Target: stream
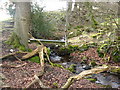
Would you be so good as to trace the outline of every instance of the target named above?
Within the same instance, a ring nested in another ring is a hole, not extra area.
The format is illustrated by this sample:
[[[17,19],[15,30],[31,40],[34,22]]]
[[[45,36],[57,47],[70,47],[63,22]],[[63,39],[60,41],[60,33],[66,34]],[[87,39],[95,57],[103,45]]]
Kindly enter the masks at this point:
[[[104,85],[108,85],[112,87],[112,88],[116,88],[120,87],[120,76],[115,75],[110,73],[104,72],[105,73],[94,74],[87,77],[85,78],[92,78],[96,79],[95,83]],[[92,68],[90,66],[85,64],[77,63],[70,62],[69,57],[63,57],[59,56],[54,53],[53,52],[50,56],[51,61],[55,63],[59,64],[65,67],[65,68],[69,68],[71,65],[75,65],[73,67],[75,70],[76,71],[72,73],[77,74],[78,74],[85,70],[88,70]]]

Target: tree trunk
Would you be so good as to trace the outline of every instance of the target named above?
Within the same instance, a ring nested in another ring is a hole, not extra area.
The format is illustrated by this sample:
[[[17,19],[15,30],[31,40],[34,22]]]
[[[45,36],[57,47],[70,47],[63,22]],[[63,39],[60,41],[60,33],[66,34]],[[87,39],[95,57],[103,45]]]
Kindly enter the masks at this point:
[[[30,2],[17,2],[15,3],[16,5],[15,20],[15,27],[14,25],[15,29],[15,33],[18,37],[20,41],[20,44],[26,46],[24,47],[28,48],[28,33],[30,29],[30,13],[31,11]]]
[[[117,40],[118,40],[118,44],[120,44],[120,24],[119,26],[120,22],[120,0],[118,3],[118,28],[116,32]]]

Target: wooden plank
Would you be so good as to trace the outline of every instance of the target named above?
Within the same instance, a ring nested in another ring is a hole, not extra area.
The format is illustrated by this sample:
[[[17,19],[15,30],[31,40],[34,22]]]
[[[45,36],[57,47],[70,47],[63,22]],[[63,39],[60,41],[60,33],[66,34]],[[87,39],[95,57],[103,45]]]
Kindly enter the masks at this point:
[[[53,40],[41,39],[36,39],[39,40],[42,42],[51,43],[65,43],[65,40]],[[35,41],[35,39],[30,39],[30,41]]]

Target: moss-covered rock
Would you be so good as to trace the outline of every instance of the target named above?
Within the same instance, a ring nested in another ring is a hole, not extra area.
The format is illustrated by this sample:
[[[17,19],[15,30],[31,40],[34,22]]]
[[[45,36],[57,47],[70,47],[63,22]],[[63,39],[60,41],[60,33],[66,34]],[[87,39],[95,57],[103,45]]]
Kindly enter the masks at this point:
[[[74,45],[69,45],[66,47],[61,47],[58,52],[60,56],[61,55],[68,55],[73,52],[77,51],[82,52],[88,50],[89,46],[90,45],[84,44],[82,46]]]
[[[59,53],[63,55],[68,55],[73,52],[77,50],[79,50],[79,46],[77,45],[70,45],[66,47],[62,47],[59,49]]]

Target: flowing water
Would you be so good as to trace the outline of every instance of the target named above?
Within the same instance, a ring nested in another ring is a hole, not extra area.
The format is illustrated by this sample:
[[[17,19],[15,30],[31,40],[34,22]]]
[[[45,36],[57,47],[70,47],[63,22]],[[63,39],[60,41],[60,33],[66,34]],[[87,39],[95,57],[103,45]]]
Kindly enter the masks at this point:
[[[51,61],[59,64],[65,67],[65,68],[69,68],[70,66],[74,64],[74,68],[75,70],[74,74],[78,74],[85,70],[88,70],[92,68],[90,66],[85,64],[77,63],[70,62],[69,57],[61,57],[57,55],[54,53],[50,56]],[[98,73],[100,74],[95,74],[90,77],[92,78],[96,78],[96,82],[94,83],[98,83],[104,85],[109,85],[113,88],[117,88],[120,87],[120,76],[117,76],[110,73]]]

